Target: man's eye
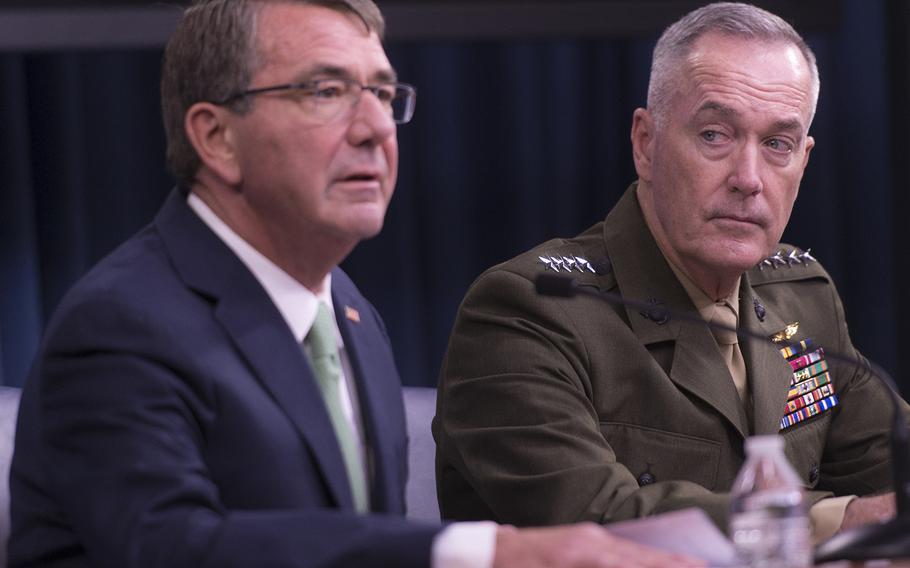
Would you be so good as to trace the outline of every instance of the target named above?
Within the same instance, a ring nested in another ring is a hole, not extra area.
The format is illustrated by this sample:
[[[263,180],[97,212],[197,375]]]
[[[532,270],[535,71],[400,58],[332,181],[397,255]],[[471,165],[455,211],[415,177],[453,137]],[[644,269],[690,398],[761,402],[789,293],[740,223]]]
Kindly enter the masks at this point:
[[[332,99],[342,97],[345,92],[345,86],[340,83],[321,83],[316,85],[311,94],[316,98],[321,99]]]
[[[381,86],[376,88],[375,92],[378,99],[385,103],[391,102],[395,97],[395,88],[391,86]]]
[[[766,146],[777,152],[786,153],[792,152],[794,148],[792,144],[776,137],[766,141]]]
[[[711,130],[707,130],[699,133],[703,140],[710,143],[717,142],[720,138],[721,134],[719,132]]]

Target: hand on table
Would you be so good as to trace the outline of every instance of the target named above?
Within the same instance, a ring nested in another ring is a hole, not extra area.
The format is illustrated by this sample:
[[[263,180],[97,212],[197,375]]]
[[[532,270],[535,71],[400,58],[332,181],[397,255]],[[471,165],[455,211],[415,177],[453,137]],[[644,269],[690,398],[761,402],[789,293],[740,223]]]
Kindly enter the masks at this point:
[[[646,568],[671,567],[678,568],[701,567],[706,565],[700,561],[650,548],[613,535],[602,527],[592,523],[585,523],[560,527],[519,529],[502,525],[498,530],[493,568]]]

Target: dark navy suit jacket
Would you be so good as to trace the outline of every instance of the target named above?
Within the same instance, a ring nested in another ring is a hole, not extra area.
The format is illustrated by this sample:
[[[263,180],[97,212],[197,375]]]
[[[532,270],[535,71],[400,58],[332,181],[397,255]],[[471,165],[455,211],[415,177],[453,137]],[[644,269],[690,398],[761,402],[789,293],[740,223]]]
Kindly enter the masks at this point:
[[[187,206],[184,191],[174,191],[153,223],[96,266],[63,300],[50,324],[22,397],[10,483],[12,523],[9,557],[11,566],[201,567],[428,566],[435,527],[410,524],[402,518],[407,467],[405,422],[399,380],[386,332],[379,316],[340,269],[333,271],[333,300],[357,384],[370,456],[372,515],[355,515],[340,449],[305,356],[282,317],[252,274]],[[359,323],[344,316],[345,306],[359,312]]]

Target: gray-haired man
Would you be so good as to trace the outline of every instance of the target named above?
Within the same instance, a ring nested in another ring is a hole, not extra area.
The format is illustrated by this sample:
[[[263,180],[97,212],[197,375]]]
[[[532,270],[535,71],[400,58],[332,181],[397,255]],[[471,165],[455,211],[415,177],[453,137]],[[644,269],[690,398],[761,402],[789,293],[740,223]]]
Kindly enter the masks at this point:
[[[893,495],[855,498],[886,491],[891,485],[888,438],[890,406],[884,387],[863,369],[826,362],[823,348],[859,356],[850,342],[839,298],[827,273],[809,253],[779,243],[815,140],[808,134],[820,88],[814,54],[791,26],[773,14],[746,4],[716,3],[691,12],[664,32],[654,51],[647,108],[633,114],[631,140],[638,179],[604,220],[575,238],[553,240],[486,272],[471,286],[458,315],[442,372],[436,422],[438,487],[443,516],[455,519],[492,519],[526,526],[586,520],[608,522],[693,506],[701,507],[725,527],[731,484],[744,459],[743,438],[755,434],[783,435],[787,454],[809,491],[817,539],[827,537],[840,528],[893,515]],[[565,300],[537,296],[533,286],[537,274],[553,270],[573,273],[580,285],[700,315],[706,320],[744,328],[778,341],[738,343],[735,334],[723,334],[650,311],[611,306],[590,297]]]

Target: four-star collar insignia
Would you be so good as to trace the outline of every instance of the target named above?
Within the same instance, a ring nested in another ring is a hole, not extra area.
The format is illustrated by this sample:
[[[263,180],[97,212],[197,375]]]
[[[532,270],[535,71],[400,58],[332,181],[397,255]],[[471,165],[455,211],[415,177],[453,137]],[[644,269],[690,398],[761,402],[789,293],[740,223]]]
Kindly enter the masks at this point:
[[[582,273],[589,272],[593,274],[599,273],[587,259],[577,256],[553,255],[548,256],[538,256],[539,261],[548,268],[556,272],[560,272],[564,271],[569,272],[577,271]]]
[[[801,252],[797,249],[793,249],[788,252],[782,249],[774,254],[764,259],[757,264],[759,271],[769,267],[776,270],[779,267],[786,267],[791,268],[796,265],[806,265],[818,261],[810,254],[811,248]]]

